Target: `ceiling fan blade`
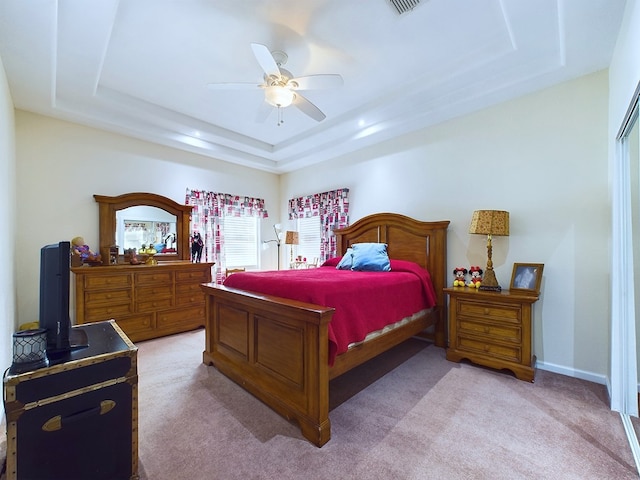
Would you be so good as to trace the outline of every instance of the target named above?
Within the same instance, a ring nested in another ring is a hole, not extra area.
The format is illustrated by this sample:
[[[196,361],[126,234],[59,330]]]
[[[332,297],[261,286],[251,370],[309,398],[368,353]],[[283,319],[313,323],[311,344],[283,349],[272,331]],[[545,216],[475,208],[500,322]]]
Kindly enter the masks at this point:
[[[259,64],[265,73],[269,76],[273,75],[274,76],[279,77],[281,74],[280,70],[277,64],[268,48],[264,45],[256,43],[251,43],[252,50]]]
[[[227,82],[225,83],[211,83],[207,85],[208,89],[215,90],[249,90],[259,88],[263,85],[252,83],[237,83]]]
[[[301,111],[310,117],[319,122],[325,119],[326,115],[317,107],[303,96],[300,93],[296,92],[294,97],[293,104]]]
[[[273,108],[270,104],[265,101],[263,101],[260,106],[257,113],[256,118],[256,122],[259,123],[264,123],[271,113],[273,109]]]
[[[341,87],[344,83],[343,78],[337,74],[318,74],[316,75],[312,75],[293,78],[288,83],[294,90],[305,90],[324,89]]]

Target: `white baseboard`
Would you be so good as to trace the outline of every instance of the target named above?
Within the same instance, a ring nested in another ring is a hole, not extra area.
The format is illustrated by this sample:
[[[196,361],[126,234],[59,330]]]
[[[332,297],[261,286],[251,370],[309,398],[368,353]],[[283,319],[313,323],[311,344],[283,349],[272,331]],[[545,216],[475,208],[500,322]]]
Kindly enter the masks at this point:
[[[543,370],[585,380],[604,385],[608,384],[606,375],[596,374],[591,372],[580,370],[554,364],[537,361],[536,366],[537,368]]]

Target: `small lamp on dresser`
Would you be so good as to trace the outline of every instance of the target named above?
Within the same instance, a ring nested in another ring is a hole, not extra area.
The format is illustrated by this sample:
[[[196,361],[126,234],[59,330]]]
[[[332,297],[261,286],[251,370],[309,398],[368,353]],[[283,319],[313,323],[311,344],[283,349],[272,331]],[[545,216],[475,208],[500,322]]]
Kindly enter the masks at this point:
[[[486,269],[479,289],[484,290],[497,291],[501,291],[502,289],[498,282],[493,269],[492,254],[492,236],[509,236],[509,212],[496,210],[476,210],[473,214],[469,231],[470,234],[478,234],[487,235],[487,254],[488,256]]]

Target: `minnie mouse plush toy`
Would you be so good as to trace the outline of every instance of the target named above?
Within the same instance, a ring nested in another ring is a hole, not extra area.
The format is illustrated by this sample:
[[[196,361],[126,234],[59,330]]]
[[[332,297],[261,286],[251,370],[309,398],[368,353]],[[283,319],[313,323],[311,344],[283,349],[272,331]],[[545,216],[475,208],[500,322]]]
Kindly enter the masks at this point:
[[[464,287],[465,285],[465,277],[467,273],[467,269],[463,267],[457,267],[453,270],[454,278],[453,287]]]
[[[471,266],[469,270],[470,276],[471,276],[470,280],[467,285],[472,288],[479,288],[481,284],[483,271],[479,266]]]

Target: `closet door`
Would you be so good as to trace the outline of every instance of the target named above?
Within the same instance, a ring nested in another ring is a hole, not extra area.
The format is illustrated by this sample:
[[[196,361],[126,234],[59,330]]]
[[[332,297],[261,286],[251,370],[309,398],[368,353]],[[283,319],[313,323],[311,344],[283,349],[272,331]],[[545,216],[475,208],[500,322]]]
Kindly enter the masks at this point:
[[[613,220],[612,240],[611,317],[611,361],[610,378],[611,408],[619,412],[634,458],[638,470],[640,473],[640,444],[638,440],[637,422],[632,422],[631,417],[638,417],[638,391],[640,364],[640,284],[640,146],[638,113],[639,109],[640,83],[635,92],[616,139],[616,147],[613,172],[612,206]]]
[[[635,314],[636,350],[636,356],[635,360],[637,367],[637,372],[640,372],[640,136],[639,134],[640,126],[636,112],[635,120],[633,126],[621,140],[626,144],[626,150],[629,156],[629,162],[631,185],[632,234],[633,238],[633,258]],[[640,384],[640,379],[638,379],[638,384]]]

